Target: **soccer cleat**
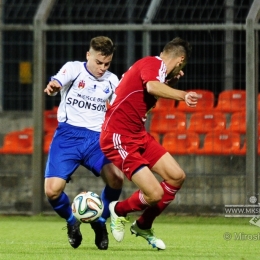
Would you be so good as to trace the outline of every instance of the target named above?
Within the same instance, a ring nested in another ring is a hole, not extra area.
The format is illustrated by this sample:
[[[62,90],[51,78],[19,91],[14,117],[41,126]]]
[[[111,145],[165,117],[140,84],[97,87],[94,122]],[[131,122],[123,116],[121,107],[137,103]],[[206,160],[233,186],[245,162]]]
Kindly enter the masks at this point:
[[[75,221],[77,222],[73,225],[71,225],[67,224],[67,228],[68,240],[70,244],[73,248],[77,248],[81,243],[82,239],[82,235],[80,231],[80,224],[82,224],[78,221]]]
[[[114,201],[109,204],[109,208],[110,212],[111,222],[110,226],[112,234],[114,237],[116,241],[120,242],[123,240],[125,231],[125,223],[129,222],[127,218],[123,217],[119,217],[115,212],[115,206],[117,202],[118,201]]]
[[[159,239],[154,236],[154,232],[153,229],[148,229],[144,230],[139,228],[137,225],[136,220],[131,226],[130,230],[132,234],[135,234],[136,236],[140,236],[147,240],[149,244],[151,244],[153,248],[158,248],[158,250],[164,250],[166,247],[164,243],[161,239]]]
[[[98,249],[102,250],[106,250],[108,249],[108,245],[109,241],[108,238],[108,234],[105,223],[97,222],[92,222],[90,224],[95,233],[95,243],[98,248]]]

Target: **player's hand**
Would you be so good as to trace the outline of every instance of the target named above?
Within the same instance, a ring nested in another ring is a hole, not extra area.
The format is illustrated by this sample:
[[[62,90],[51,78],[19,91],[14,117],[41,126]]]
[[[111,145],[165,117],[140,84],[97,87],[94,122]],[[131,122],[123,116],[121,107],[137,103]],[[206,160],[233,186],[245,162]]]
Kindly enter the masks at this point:
[[[190,107],[196,107],[196,105],[198,101],[198,94],[195,92],[188,92],[185,96],[185,103]]]
[[[53,80],[51,81],[50,81],[44,90],[44,92],[51,96],[52,95],[60,91],[61,87],[59,83],[57,82],[59,81]]]

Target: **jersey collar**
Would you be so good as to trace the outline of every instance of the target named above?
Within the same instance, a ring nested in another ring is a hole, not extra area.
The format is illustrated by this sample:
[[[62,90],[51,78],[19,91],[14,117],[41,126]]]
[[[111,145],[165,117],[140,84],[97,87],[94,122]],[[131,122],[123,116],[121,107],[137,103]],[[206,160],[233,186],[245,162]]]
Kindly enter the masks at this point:
[[[103,81],[105,79],[103,78],[106,73],[104,73],[104,75],[102,77],[98,78],[93,75],[88,69],[87,66],[87,61],[86,63],[85,61],[84,66],[86,70],[94,80],[101,81]]]

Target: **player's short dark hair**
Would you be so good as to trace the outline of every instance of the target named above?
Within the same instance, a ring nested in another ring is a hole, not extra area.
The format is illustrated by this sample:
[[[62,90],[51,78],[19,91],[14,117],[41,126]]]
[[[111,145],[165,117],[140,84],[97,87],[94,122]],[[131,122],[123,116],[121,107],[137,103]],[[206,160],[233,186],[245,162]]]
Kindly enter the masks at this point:
[[[190,43],[185,40],[181,39],[180,37],[176,37],[165,45],[163,49],[163,52],[167,53],[171,53],[175,56],[179,56],[184,55],[186,60],[190,57],[192,48],[190,44]]]
[[[116,48],[115,47],[112,40],[108,37],[104,36],[98,36],[93,38],[92,38],[90,42],[90,48],[91,48],[96,51],[101,53],[104,56],[109,56],[113,54]]]

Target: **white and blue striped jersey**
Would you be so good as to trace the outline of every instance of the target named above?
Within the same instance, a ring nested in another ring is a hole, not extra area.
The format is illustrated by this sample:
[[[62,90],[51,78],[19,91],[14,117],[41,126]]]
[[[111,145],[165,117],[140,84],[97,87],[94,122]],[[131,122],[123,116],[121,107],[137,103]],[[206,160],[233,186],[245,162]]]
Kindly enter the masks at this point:
[[[100,132],[103,123],[106,110],[106,101],[112,96],[119,81],[117,76],[109,71],[106,71],[101,78],[94,77],[87,69],[86,62],[73,61],[75,62],[67,62],[60,70],[57,74],[52,77],[52,79],[58,80],[62,88],[60,92],[61,96],[61,101],[58,109],[58,113],[57,117],[59,122],[65,122],[71,125],[79,127],[84,127],[93,131]]]

